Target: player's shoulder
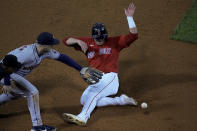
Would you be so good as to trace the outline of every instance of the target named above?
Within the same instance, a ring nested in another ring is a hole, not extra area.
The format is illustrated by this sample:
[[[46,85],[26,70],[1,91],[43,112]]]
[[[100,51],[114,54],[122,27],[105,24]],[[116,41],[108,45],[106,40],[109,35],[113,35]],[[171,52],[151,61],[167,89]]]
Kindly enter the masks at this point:
[[[34,50],[35,46],[35,44],[29,44],[27,45],[23,45],[16,49],[17,50],[21,52],[26,52],[26,51],[30,52]]]
[[[20,54],[24,54],[25,52],[29,52],[30,53],[32,49],[33,51],[32,44],[30,45],[24,45],[17,48],[9,52],[8,54],[14,54],[12,55]]]
[[[56,59],[60,56],[60,52],[54,49],[51,49],[50,51],[42,55],[44,56],[41,57],[45,58]]]
[[[15,49],[8,53],[9,54],[15,55],[21,63],[22,62],[23,62],[27,59],[29,59],[33,57],[35,55],[32,53],[35,53],[33,52],[37,50],[35,49],[33,44],[29,44],[31,45],[26,45],[20,46],[20,47]]]
[[[118,36],[112,36],[114,37],[110,36],[112,37],[108,37],[106,42],[109,44],[111,44],[115,42],[118,38]]]
[[[126,36],[131,36],[131,37],[135,34],[129,33],[127,34],[123,34],[114,36],[108,37],[108,41],[111,43],[115,43],[119,41],[120,39],[125,37]]]

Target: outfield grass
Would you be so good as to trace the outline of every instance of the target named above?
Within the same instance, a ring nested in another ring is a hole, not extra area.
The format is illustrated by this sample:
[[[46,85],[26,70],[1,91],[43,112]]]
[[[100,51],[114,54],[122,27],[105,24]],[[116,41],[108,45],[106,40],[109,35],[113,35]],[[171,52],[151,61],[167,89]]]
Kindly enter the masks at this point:
[[[193,0],[193,2],[191,8],[185,15],[178,25],[177,26],[174,31],[171,38],[175,40],[179,40],[187,42],[189,42],[197,44],[197,0]]]

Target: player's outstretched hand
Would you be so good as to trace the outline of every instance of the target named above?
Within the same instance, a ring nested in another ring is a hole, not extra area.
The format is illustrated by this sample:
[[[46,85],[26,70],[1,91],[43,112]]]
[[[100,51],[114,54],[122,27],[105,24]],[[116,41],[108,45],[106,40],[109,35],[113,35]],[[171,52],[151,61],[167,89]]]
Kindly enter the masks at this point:
[[[100,80],[101,79],[102,79],[103,74],[104,73],[96,69],[89,67],[83,67],[81,71],[80,72],[82,78],[90,85],[98,83]]]
[[[125,10],[125,15],[128,16],[132,16],[133,17],[136,7],[135,6],[133,3],[130,3],[128,8],[126,9]]]

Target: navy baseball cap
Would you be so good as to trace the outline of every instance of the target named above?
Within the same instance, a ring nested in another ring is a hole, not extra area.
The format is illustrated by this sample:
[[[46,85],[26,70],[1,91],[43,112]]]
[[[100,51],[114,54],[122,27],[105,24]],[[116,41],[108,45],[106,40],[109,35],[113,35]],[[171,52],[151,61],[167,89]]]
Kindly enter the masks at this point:
[[[59,40],[54,38],[53,34],[52,34],[48,32],[42,32],[37,38],[37,43],[43,45],[54,45],[59,44]]]
[[[6,55],[3,60],[2,63],[3,61],[3,65],[5,65],[7,67],[17,68],[17,69],[21,68],[22,64],[19,62],[18,61],[16,56],[9,54],[10,55]]]

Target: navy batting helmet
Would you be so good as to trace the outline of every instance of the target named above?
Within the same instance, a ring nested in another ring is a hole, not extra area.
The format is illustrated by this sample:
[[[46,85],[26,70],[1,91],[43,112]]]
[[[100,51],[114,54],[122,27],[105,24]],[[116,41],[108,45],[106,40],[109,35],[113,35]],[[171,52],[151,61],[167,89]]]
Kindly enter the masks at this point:
[[[22,64],[19,62],[18,61],[16,56],[9,54],[7,55],[6,55],[2,61],[3,65],[7,67],[17,68],[17,69],[21,68]]]
[[[97,40],[98,40],[102,39],[107,40],[108,36],[108,33],[104,24],[99,22],[95,24],[94,24],[92,28],[92,37]]]

